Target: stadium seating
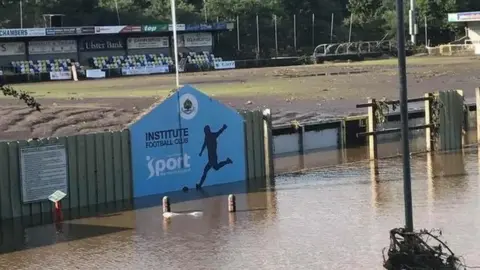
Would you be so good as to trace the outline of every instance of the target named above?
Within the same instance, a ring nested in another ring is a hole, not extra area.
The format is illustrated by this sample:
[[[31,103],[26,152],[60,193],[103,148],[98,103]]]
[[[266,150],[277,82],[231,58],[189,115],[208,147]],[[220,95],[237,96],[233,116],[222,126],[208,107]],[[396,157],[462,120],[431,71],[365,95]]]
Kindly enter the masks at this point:
[[[195,52],[190,52],[188,53],[180,53],[180,58],[187,58],[187,63],[196,65],[200,68],[203,67],[213,67],[213,63],[217,61],[222,61],[222,57],[215,57],[215,55],[208,52],[199,53],[199,54]]]
[[[174,65],[174,61],[170,56],[166,56],[162,54],[147,54],[143,55],[115,56],[94,57],[91,64],[94,68],[103,69],[132,68],[150,66],[159,66],[166,65],[170,66]],[[199,53],[193,52],[187,53],[179,53],[180,60],[184,58],[187,59],[187,63],[196,65],[200,68],[205,67],[213,67],[213,61],[222,61],[222,57],[216,57],[208,52]]]
[[[146,54],[144,55],[114,56],[94,57],[91,60],[91,67],[99,69],[106,69],[129,68],[143,67],[164,66],[164,65],[173,66],[174,64],[173,60],[170,56],[166,56],[162,54]],[[68,71],[71,64],[71,59],[55,59],[51,60],[25,61],[14,61],[10,63],[16,73],[26,74],[47,73],[53,71]],[[215,57],[215,55],[208,52],[197,53],[195,52],[190,52],[186,53],[179,53],[180,60],[185,58],[187,64],[194,65],[201,69],[212,68],[215,61],[222,61],[222,57]],[[82,67],[76,61],[75,65],[79,71]]]
[[[14,61],[10,63],[14,69],[16,73],[26,74],[47,73],[53,71],[68,71],[71,63],[71,59],[54,59],[50,60],[26,61]],[[80,66],[78,62],[75,62],[75,66],[80,70]]]
[[[173,61],[170,56],[165,56],[162,54],[157,55],[155,54],[147,54],[145,55],[134,55],[124,56],[96,57],[92,58],[93,67],[100,69],[131,68],[137,67],[152,66],[173,65]]]

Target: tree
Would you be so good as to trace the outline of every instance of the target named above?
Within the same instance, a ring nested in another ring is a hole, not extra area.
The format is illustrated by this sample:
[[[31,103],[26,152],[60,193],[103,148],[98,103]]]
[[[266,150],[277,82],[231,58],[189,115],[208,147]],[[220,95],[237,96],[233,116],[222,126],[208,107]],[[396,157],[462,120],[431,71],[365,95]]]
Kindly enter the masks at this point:
[[[40,104],[35,100],[36,99],[23,91],[18,91],[9,86],[4,85],[0,83],[0,92],[1,92],[6,96],[10,96],[16,98],[25,102],[27,106],[35,109],[39,111],[41,110],[41,104]]]

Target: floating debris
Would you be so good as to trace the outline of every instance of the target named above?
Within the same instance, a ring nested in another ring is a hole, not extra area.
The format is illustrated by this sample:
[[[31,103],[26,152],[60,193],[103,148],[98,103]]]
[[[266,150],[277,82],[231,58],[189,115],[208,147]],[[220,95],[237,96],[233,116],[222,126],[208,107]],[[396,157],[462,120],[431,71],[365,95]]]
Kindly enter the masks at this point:
[[[388,259],[385,258],[385,249],[383,250],[384,268],[390,270],[417,269],[442,269],[449,270],[466,269],[466,267],[445,243],[439,239],[442,234],[441,231],[435,230],[429,231],[425,230],[421,230],[417,232],[408,232],[403,228],[397,228],[390,231],[390,246],[387,253]],[[429,244],[430,240],[435,240],[436,244]]]

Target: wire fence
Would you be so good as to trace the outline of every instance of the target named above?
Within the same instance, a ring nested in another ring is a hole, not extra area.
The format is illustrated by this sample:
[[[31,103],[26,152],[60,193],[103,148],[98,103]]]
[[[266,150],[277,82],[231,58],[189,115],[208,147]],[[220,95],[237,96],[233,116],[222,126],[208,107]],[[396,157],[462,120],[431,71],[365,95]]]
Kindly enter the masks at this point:
[[[278,16],[270,14],[239,16],[232,18],[220,19],[234,22],[235,26],[234,30],[230,32],[218,33],[215,51],[224,55],[232,55],[238,59],[252,59],[309,55],[313,53],[314,48],[321,44],[354,42],[365,35],[365,30],[358,26],[352,27],[352,15],[348,18],[344,19],[335,13],[331,13],[331,20],[325,20],[325,16],[318,17],[314,14],[302,14],[287,16]],[[425,45],[430,43],[428,32],[429,28],[426,17],[422,19],[424,24],[418,32],[416,36],[418,43]],[[387,35],[380,33],[369,33],[367,41],[383,40],[386,38],[391,39],[395,37],[394,35]]]
[[[349,38],[342,40],[349,27],[335,21],[334,15],[332,12],[332,19],[328,22],[316,19],[315,14],[305,15],[293,15],[288,17],[272,15],[262,15],[238,16],[232,20],[236,24],[233,31],[221,33],[217,34],[216,51],[224,55],[233,55],[238,59],[285,57],[303,55],[312,53],[314,48],[319,44],[337,42],[347,42]],[[351,27],[348,36],[351,37]],[[340,29],[341,35],[336,34]]]

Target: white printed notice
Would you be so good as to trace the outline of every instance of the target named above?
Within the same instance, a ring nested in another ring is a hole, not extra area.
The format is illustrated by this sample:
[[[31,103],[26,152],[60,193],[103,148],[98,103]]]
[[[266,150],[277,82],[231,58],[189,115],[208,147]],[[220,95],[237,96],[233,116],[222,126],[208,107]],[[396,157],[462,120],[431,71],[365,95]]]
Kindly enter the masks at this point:
[[[22,191],[22,197],[23,203],[27,203],[36,201],[47,200],[50,195],[56,191],[59,190],[67,194],[68,184],[67,161],[65,146],[63,145],[50,145],[46,146],[20,148],[20,152]]]

